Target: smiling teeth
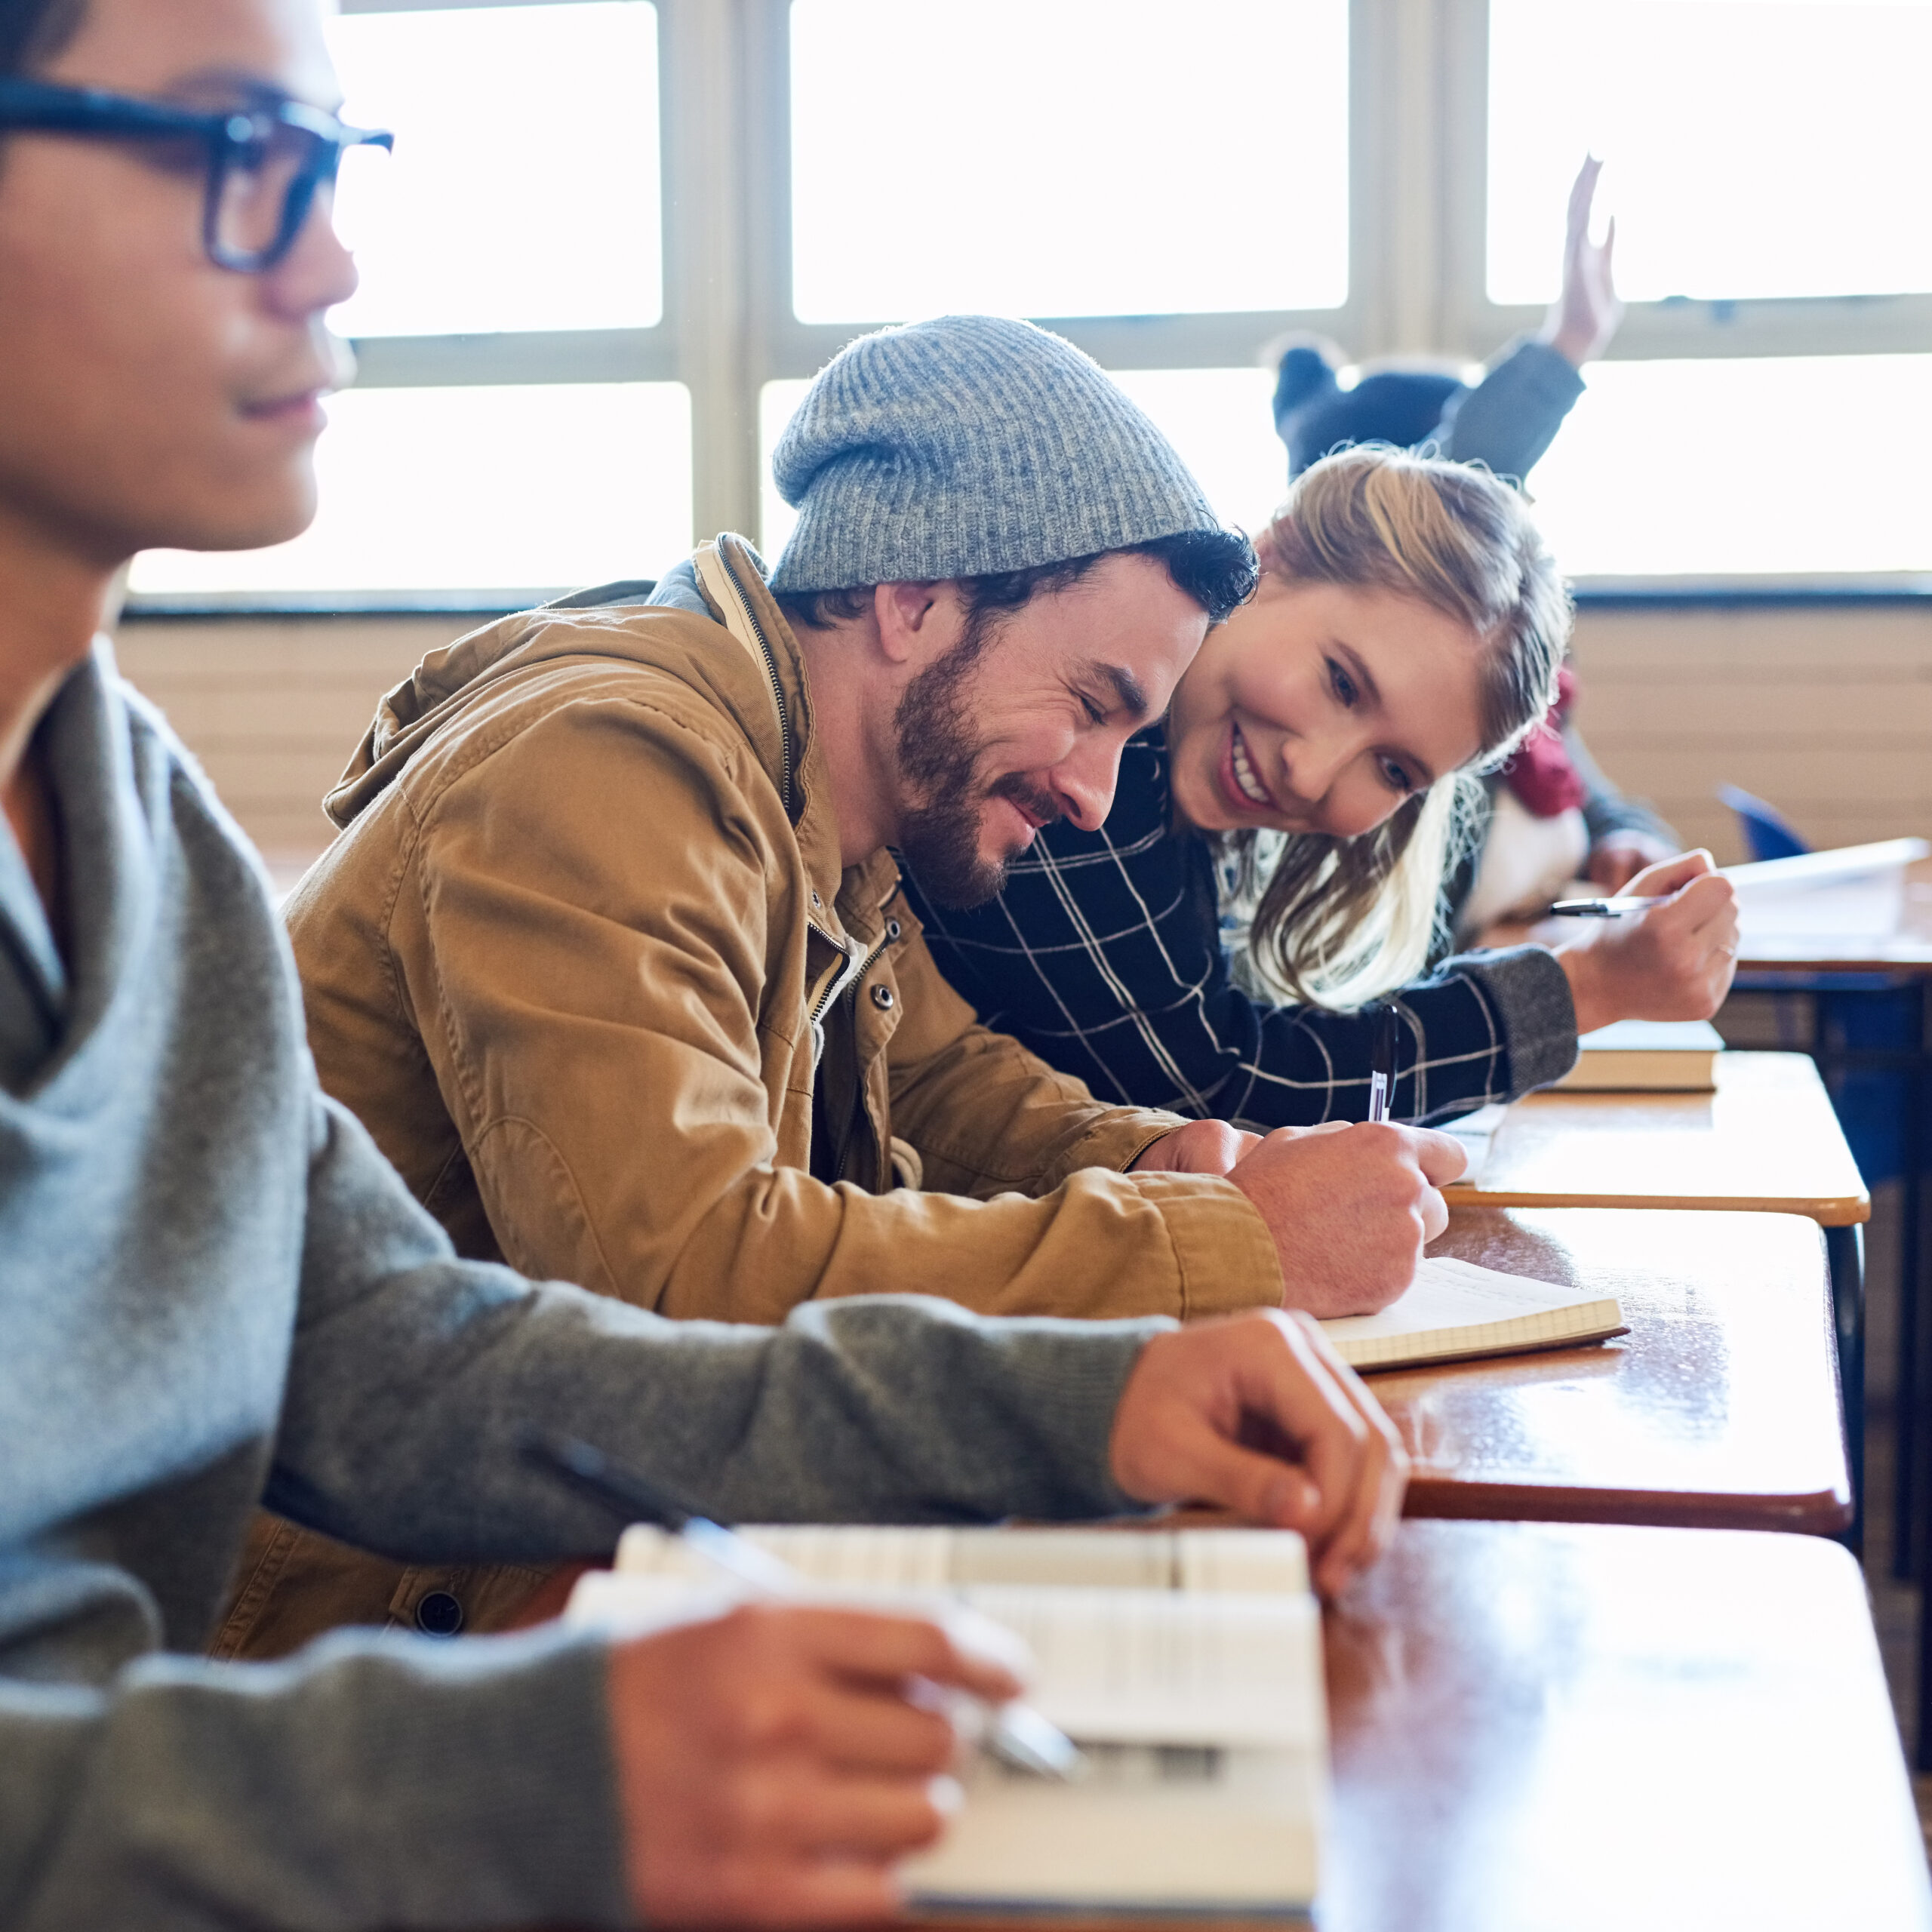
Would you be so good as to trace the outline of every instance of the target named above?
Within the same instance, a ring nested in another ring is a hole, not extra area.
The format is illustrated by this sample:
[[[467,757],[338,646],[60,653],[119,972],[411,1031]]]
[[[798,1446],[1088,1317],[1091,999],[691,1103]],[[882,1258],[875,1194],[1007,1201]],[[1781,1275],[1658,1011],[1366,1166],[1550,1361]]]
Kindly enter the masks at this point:
[[[1254,774],[1247,755],[1244,740],[1236,727],[1232,734],[1232,764],[1236,780],[1244,795],[1252,802],[1266,808],[1273,801]]]

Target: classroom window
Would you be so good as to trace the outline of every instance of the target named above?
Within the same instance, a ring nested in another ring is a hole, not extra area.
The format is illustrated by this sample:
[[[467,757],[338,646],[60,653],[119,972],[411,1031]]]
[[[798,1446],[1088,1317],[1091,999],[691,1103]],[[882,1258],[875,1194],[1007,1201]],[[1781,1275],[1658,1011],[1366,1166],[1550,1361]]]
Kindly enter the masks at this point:
[[[1894,574],[1932,571],[1932,521],[1927,517],[1924,451],[1932,445],[1932,355],[1610,361],[1592,369],[1589,389],[1531,480],[1539,519],[1564,571],[1583,577]],[[1833,433],[1832,425],[1859,426],[1848,433]]]
[[[340,15],[328,23],[350,120],[395,131],[392,161],[340,211],[340,227],[358,256],[362,287],[333,318],[343,334],[361,337],[644,327],[663,315],[656,7],[637,0],[592,0],[590,4],[530,5]]]
[[[902,0],[794,0],[790,32],[794,310],[804,322],[872,322],[970,308],[1050,317],[1334,308],[1348,295],[1348,9],[1341,0],[992,0],[908,5]]]
[[[309,530],[289,543],[226,557],[150,551],[137,559],[131,587],[138,595],[192,598],[340,591],[505,590],[539,594],[619,578],[655,576],[689,551],[692,543],[691,398],[683,384],[656,382],[352,390],[329,403],[332,425],[317,448],[321,509]]]
[[[1607,158],[1598,199],[1618,216],[1617,281],[1629,300],[1817,297],[1932,291],[1932,223],[1924,218],[1924,186],[1932,179],[1932,116],[1926,112],[1926,77],[1932,72],[1932,7],[1921,4],[1761,4],[1757,0],[1490,0],[1487,291],[1497,303],[1543,303],[1554,295],[1566,190],[1586,149]]]

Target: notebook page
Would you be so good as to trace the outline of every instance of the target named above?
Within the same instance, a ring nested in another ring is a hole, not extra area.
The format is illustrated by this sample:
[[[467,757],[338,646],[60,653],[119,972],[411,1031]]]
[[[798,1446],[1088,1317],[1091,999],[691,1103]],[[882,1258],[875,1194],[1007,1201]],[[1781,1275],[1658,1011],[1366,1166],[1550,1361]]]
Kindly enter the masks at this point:
[[[1392,1306],[1374,1315],[1335,1318],[1321,1322],[1323,1331],[1346,1360],[1358,1367],[1549,1346],[1622,1327],[1621,1312],[1614,1299],[1595,1297],[1480,1267],[1451,1257],[1426,1257],[1410,1289]]]
[[[1312,1596],[1094,1590],[984,1586],[964,1592],[970,1606],[1020,1635],[1033,1651],[1038,1670],[1029,1695],[1040,1710],[1076,1740],[1099,1743],[1282,1747],[1312,1745],[1325,1734],[1321,1682],[1318,1614]]]

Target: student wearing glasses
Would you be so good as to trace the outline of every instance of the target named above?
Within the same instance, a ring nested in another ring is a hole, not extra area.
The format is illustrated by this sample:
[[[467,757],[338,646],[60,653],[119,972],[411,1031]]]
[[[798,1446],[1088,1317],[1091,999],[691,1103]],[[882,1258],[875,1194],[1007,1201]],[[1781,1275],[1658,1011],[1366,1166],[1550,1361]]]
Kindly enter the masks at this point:
[[[921,1678],[998,1700],[1014,1681],[922,1618],[786,1607],[741,1611],[619,1642],[551,1627],[483,1644],[353,1632],[266,1669],[202,1660],[253,1504],[264,1493],[294,1519],[406,1555],[551,1561],[609,1552],[620,1523],[525,1466],[526,1432],[565,1426],[718,1511],[782,1518],[1074,1516],[1200,1495],[1309,1531],[1326,1589],[1374,1556],[1400,1502],[1401,1458],[1379,1411],[1309,1326],[1278,1312],[1205,1327],[985,1321],[943,1304],[881,1299],[809,1309],[782,1328],[687,1325],[454,1256],[448,1240],[312,1074],[294,967],[257,863],[162,719],[120,682],[99,629],[116,571],[143,546],[242,547],[288,538],[309,520],[321,399],[346,374],[322,317],[355,284],[328,217],[340,157],[378,138],[340,125],[317,11],[303,0],[0,0],[0,1916],[29,1928],[845,1922],[890,1910],[894,1861],[941,1829],[933,1780],[955,1749],[951,1727],[908,1691]],[[1241,1446],[1241,1430],[1299,1447],[1287,1461]]]

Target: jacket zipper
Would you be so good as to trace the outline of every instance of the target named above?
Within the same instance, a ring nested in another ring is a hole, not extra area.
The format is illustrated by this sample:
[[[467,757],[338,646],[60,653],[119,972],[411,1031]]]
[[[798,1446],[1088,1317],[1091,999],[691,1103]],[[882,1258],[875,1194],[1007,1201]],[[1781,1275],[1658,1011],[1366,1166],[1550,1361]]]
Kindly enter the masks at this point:
[[[780,724],[781,795],[788,816],[793,814],[792,758],[789,721],[782,683],[772,651],[736,578],[728,554],[720,547],[718,555],[724,565],[724,574],[746,625],[758,641]]]

